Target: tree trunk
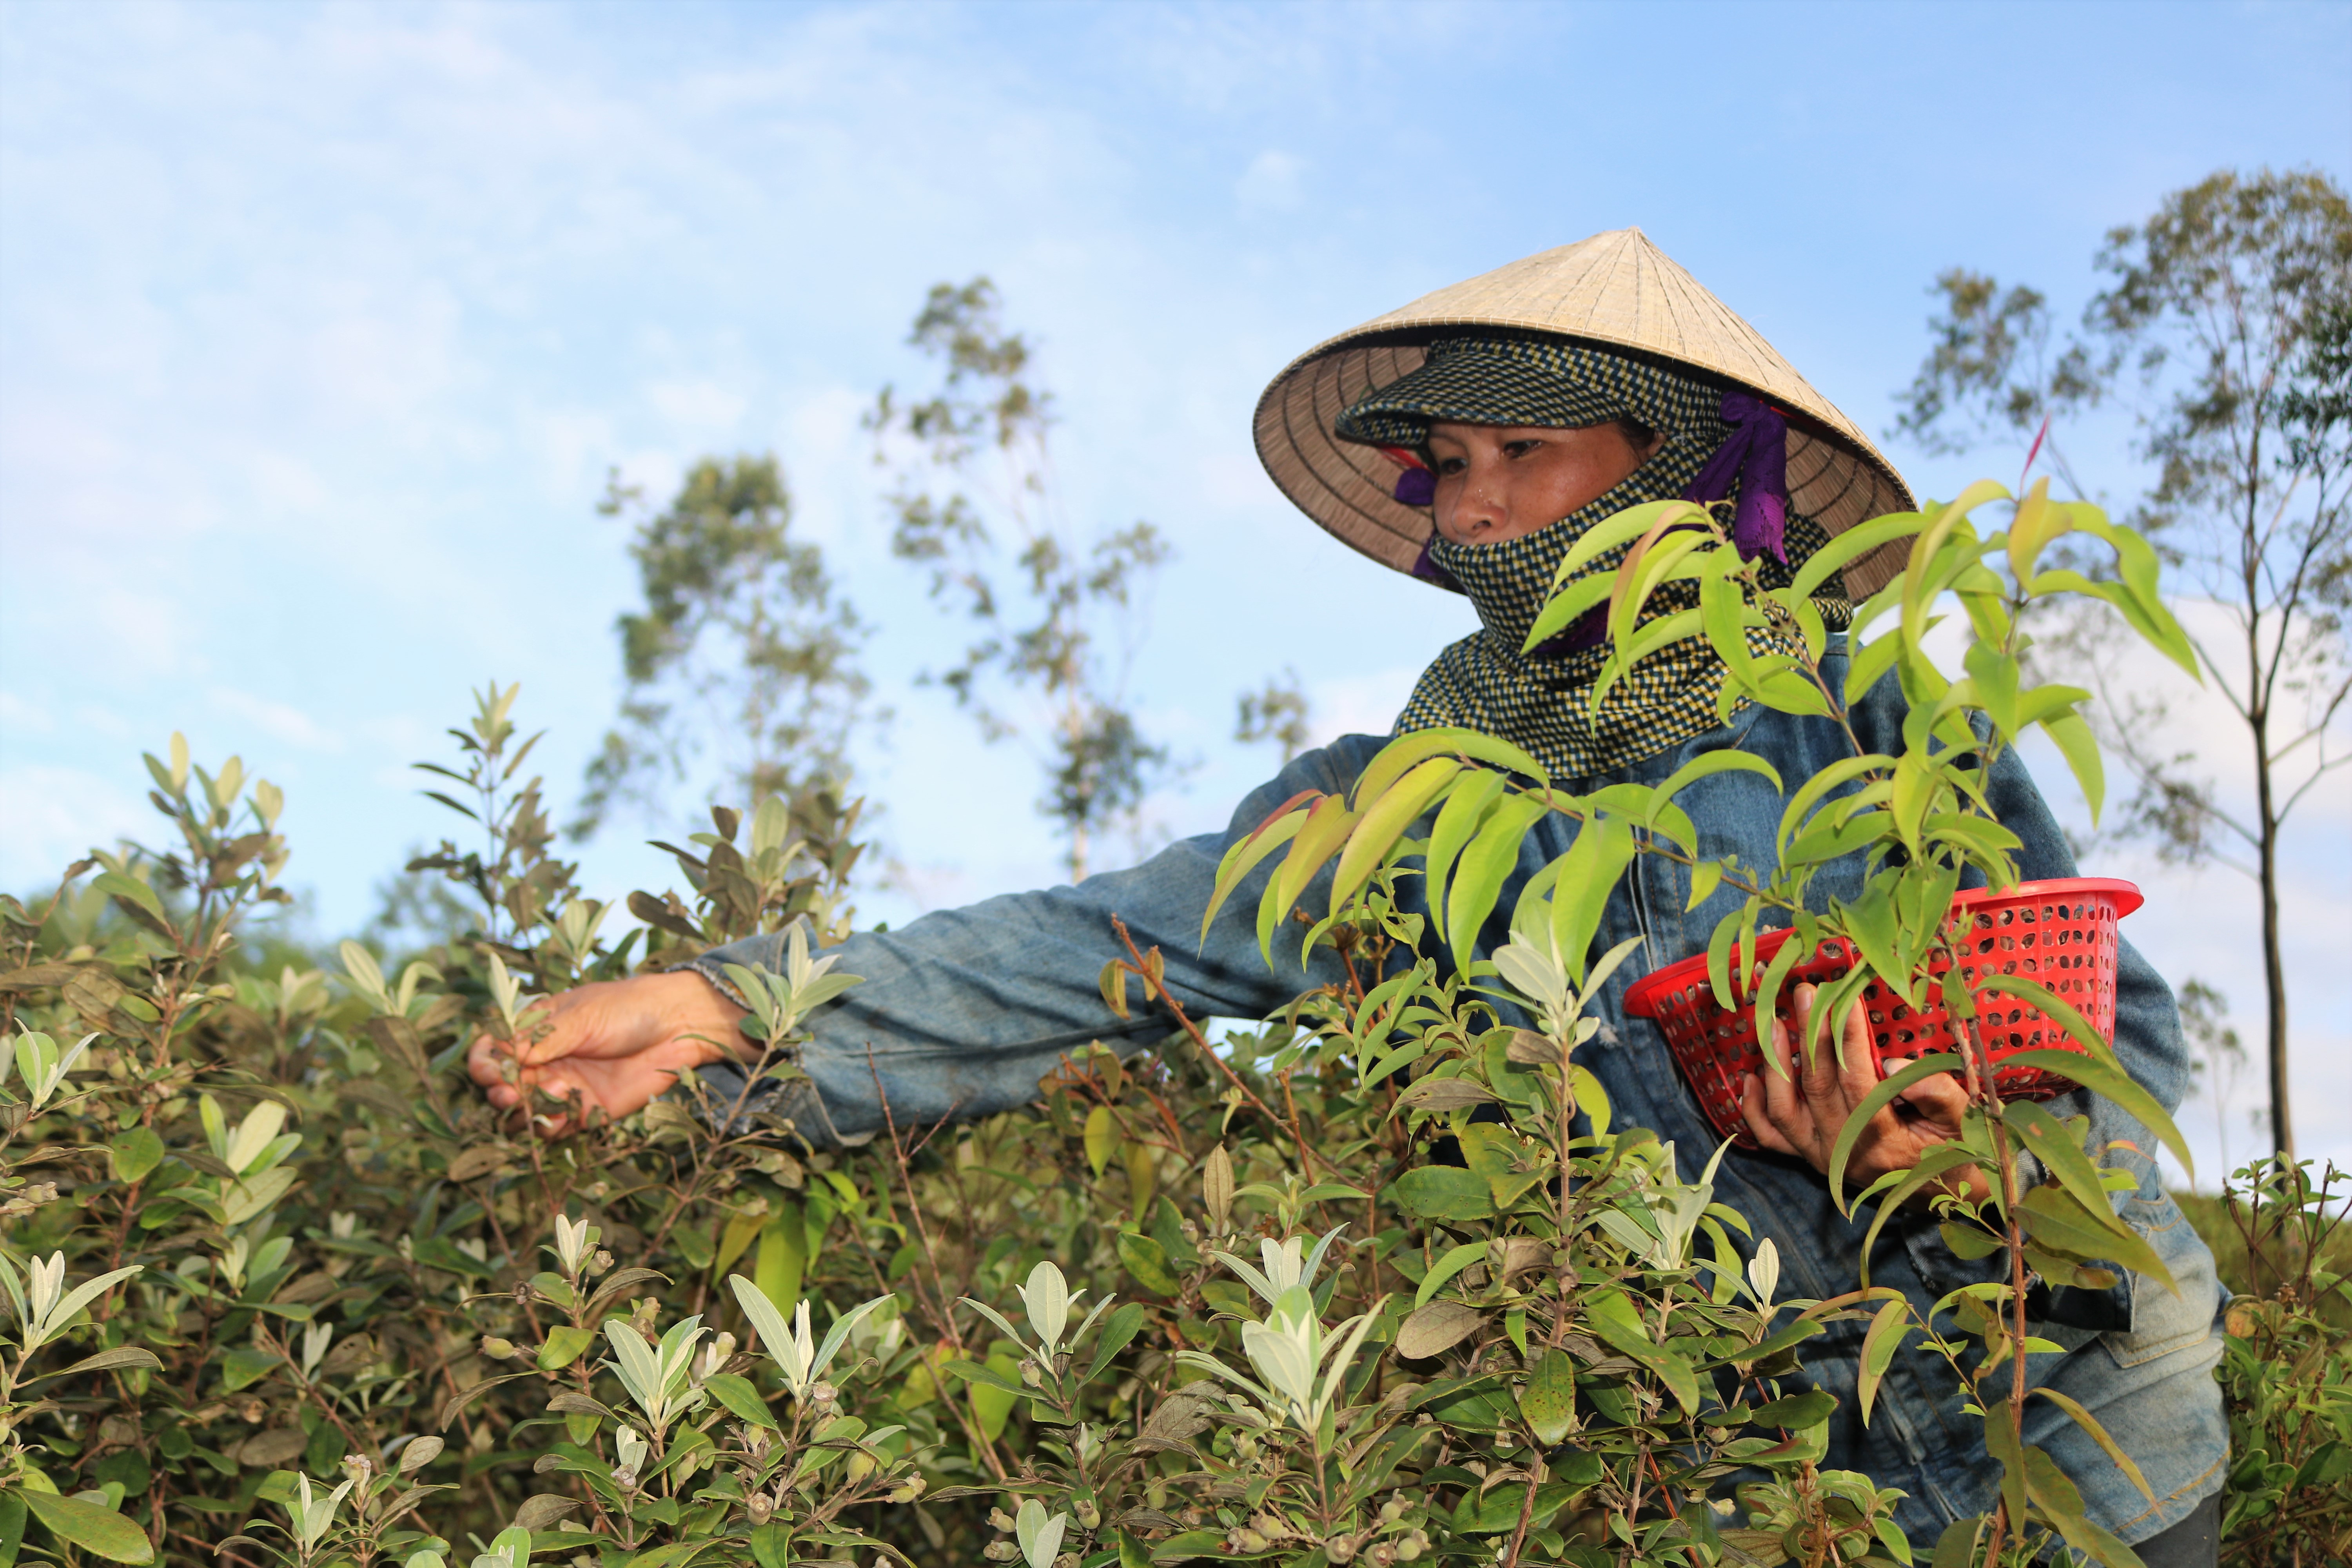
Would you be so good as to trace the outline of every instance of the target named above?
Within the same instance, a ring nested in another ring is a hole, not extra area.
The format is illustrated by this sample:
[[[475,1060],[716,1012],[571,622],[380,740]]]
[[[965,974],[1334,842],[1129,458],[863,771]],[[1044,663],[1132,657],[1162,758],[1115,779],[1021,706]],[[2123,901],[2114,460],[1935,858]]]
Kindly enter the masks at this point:
[[[2279,914],[2277,860],[2280,824],[2275,812],[2273,774],[2267,742],[2266,723],[2257,721],[2254,730],[2258,806],[2260,894],[2262,904],[2262,935],[2268,1007],[2267,1048],[2274,1158],[2283,1166],[2292,1167],[2295,1160],[2289,1099],[2287,1005]]]

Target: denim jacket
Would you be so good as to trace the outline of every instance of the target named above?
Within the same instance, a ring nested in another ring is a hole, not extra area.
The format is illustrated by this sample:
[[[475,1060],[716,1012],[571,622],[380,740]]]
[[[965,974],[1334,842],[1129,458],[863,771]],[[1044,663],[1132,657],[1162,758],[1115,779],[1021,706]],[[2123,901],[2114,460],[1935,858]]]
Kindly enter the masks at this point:
[[[801,1063],[810,1077],[780,1108],[820,1144],[882,1129],[884,1094],[898,1125],[987,1114],[1030,1102],[1061,1055],[1097,1040],[1137,1048],[1167,1030],[1146,1008],[1121,1021],[1097,990],[1099,970],[1119,952],[1109,921],[1123,919],[1139,948],[1162,950],[1169,989],[1195,1016],[1268,1017],[1305,989],[1339,978],[1326,953],[1302,969],[1294,946],[1269,968],[1255,944],[1253,916],[1274,856],[1236,892],[1201,943],[1200,921],[1224,847],[1300,790],[1344,791],[1387,740],[1358,734],[1301,756],[1242,802],[1226,830],[1176,843],[1141,866],[1049,890],[999,897],[842,943],[838,968],[866,981],[813,1019]],[[2052,1400],[2029,1401],[2026,1435],[2077,1481],[2093,1517],[2132,1543],[2181,1521],[2222,1482],[2229,1438],[2217,1383],[2219,1287],[2210,1254],[2161,1186],[2153,1162],[2128,1154],[2142,1181],[2117,1206],[2172,1271],[2179,1294],[2133,1275],[2105,1294],[2062,1289],[2036,1301],[2038,1335],[2064,1348],[2031,1357],[2030,1376],[2086,1406],[2140,1467],[2156,1495],[2152,1505]],[[1990,1508],[1999,1480],[1948,1371],[1924,1354],[1898,1356],[1865,1430],[1852,1394],[1864,1323],[1842,1323],[1805,1345],[1808,1373],[1841,1395],[1826,1464],[1864,1470],[1908,1494],[1898,1517],[1915,1542],[1931,1542],[1949,1520]],[[1654,1026],[1622,1014],[1624,989],[1643,973],[1697,952],[1738,895],[1725,888],[1688,914],[1685,868],[1643,856],[1609,902],[1597,948],[1643,939],[1595,1005],[1602,1026],[1578,1057],[1603,1083],[1619,1123],[1647,1125],[1694,1169],[1716,1142]],[[1824,1299],[1856,1288],[1866,1211],[1841,1215],[1822,1176],[1801,1161],[1733,1149],[1719,1169],[1715,1194],[1777,1243],[1787,1293]],[[1559,785],[1582,794],[1618,782],[1655,784],[1703,752],[1740,749],[1762,757],[1792,784],[1850,753],[1837,725],[1747,706],[1723,726],[1637,765]],[[2125,1068],[2169,1110],[2179,1104],[2189,1071],[2176,1006],[2167,984],[2126,941],[2121,947],[2115,1047]],[[1783,798],[1755,773],[1717,772],[1678,796],[1697,828],[1702,854],[1769,868]],[[1890,1223],[1873,1254],[1872,1282],[1902,1288],[1922,1311],[1956,1285],[1984,1276],[1947,1251],[1929,1215],[1909,1213]],[[2014,752],[1995,764],[1989,795],[2000,820],[2023,841],[2019,867],[2029,880],[2077,874],[2066,840]],[[1501,944],[1520,882],[1570,847],[1574,825],[1552,815],[1529,834],[1480,951]],[[1849,720],[1870,750],[1900,752],[1904,699],[1891,676],[1854,705]],[[2099,1141],[2156,1146],[2136,1121],[2108,1101],[2077,1092],[2052,1110],[2091,1116]],[[751,937],[703,955],[696,966],[724,989],[721,963],[782,968],[782,941]],[[1864,868],[1858,853],[1813,881],[1819,900],[1858,892]],[[1824,668],[1835,689],[1845,668],[1842,637]],[[717,1068],[705,1072],[731,1099],[741,1079]],[[1328,899],[1328,868],[1301,902]]]

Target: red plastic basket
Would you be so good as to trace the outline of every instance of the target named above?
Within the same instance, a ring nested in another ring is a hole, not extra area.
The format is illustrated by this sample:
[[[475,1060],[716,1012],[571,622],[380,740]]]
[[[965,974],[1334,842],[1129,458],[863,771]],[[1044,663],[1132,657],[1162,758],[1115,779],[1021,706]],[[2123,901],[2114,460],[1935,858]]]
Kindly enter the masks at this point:
[[[2004,894],[1977,889],[1954,898],[1949,921],[1968,932],[1960,964],[1969,980],[1998,973],[2022,976],[2043,984],[2076,1009],[2111,1044],[2114,1035],[2119,921],[2144,902],[2137,885],[2114,879],[2063,879],[2018,884]],[[1715,1132],[1754,1149],[1741,1110],[1742,1079],[1764,1070],[1751,1005],[1727,1011],[1716,1002],[1703,953],[1663,968],[1635,983],[1626,994],[1627,1014],[1654,1019]],[[1996,1085],[2004,1098],[2048,1099],[2073,1087],[2069,1081],[2037,1068],[2000,1067],[2004,1057],[2033,1048],[2080,1049],[2066,1030],[2040,1010],[2009,995],[1979,989],[1974,996],[1996,1067]],[[1916,1012],[1873,981],[1862,993],[1880,1077],[1887,1057],[1908,1058],[1958,1048],[1940,999]],[[1799,982],[1820,984],[1849,973],[1855,961],[1845,942],[1831,940],[1782,984],[1783,1004]],[[1758,936],[1758,963],[1767,963],[1792,933],[1781,929]]]

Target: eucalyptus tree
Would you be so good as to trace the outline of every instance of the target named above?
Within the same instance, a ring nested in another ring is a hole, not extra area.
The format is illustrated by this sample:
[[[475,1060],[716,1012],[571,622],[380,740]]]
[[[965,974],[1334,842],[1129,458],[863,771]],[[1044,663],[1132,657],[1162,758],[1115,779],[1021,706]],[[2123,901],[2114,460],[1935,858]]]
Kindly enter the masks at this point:
[[[931,598],[961,613],[971,638],[953,663],[923,678],[946,689],[992,742],[1017,738],[1033,754],[1044,777],[1037,807],[1062,837],[1073,881],[1087,875],[1093,846],[1106,830],[1134,820],[1145,799],[1181,765],[1137,722],[1128,683],[1145,628],[1144,604],[1152,577],[1171,552],[1149,521],[1118,528],[1082,526],[1069,517],[1055,480],[1048,437],[1055,421],[1052,394],[1037,383],[1029,340],[1003,326],[998,290],[982,276],[962,285],[936,284],[915,319],[908,342],[939,368],[938,381],[916,400],[886,384],[866,418],[877,462],[891,473],[892,551],[927,572]]]
[[[2291,1159],[2288,999],[2278,887],[2284,834],[2291,815],[2352,758],[2342,727],[2352,686],[2346,615],[2352,599],[2352,203],[2323,174],[2224,171],[2167,196],[2146,223],[2112,229],[2095,259],[2105,282],[2062,345],[2042,292],[1958,268],[1939,277],[1936,343],[1904,397],[1898,429],[1953,452],[2000,437],[2030,442],[2079,494],[2082,488],[2053,441],[2061,422],[2110,399],[2132,413],[2147,475],[2137,517],[2188,596],[2207,600],[2221,619],[2188,621],[2207,684],[2228,703],[2244,736],[2234,759],[2180,747],[2164,700],[2143,685],[2114,616],[2094,605],[2043,638],[2042,658],[2084,674],[2108,700],[2101,728],[2138,786],[2122,822],[2174,863],[2220,862],[2246,873],[2258,886],[2273,1151]],[[2224,800],[2220,769],[2243,788],[2251,809]]]
[[[625,686],[617,721],[589,765],[577,837],[592,836],[619,805],[634,805],[656,820],[675,817],[676,796],[698,784],[713,801],[839,795],[852,773],[851,742],[861,731],[886,721],[858,660],[868,630],[832,578],[817,543],[794,536],[792,496],[775,457],[703,458],[690,467],[669,506],[653,512],[639,488],[612,475],[599,511],[632,523],[630,554],[638,571],[643,603],[616,618]]]
[[[1311,733],[1311,704],[1297,671],[1287,668],[1280,676],[1269,678],[1257,690],[1242,693],[1237,700],[1234,742],[1247,745],[1269,742],[1276,745],[1286,765],[1305,750]]]

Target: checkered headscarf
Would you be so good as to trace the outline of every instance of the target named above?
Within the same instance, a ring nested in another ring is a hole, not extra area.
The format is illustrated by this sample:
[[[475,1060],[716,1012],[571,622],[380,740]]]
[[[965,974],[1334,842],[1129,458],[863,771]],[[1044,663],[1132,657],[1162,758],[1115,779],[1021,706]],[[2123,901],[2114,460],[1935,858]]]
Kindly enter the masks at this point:
[[[1520,647],[1552,588],[1551,576],[1577,539],[1592,524],[1628,507],[1682,495],[1735,430],[1721,416],[1724,391],[1648,362],[1542,335],[1490,331],[1439,340],[1423,367],[1367,395],[1340,415],[1334,430],[1342,439],[1418,452],[1436,421],[1570,428],[1632,418],[1660,432],[1662,447],[1628,479],[1577,512],[1531,534],[1492,545],[1456,545],[1433,533],[1427,563],[1472,599],[1483,629],[1444,649],[1422,676],[1396,726],[1398,732],[1459,725],[1496,735],[1528,750],[1559,780],[1571,780],[1630,766],[1721,723],[1717,704],[1727,673],[1704,637],[1689,637],[1645,657],[1611,692],[1596,717],[1588,711],[1588,692],[1609,652],[1607,645],[1562,637],[1527,655]],[[1764,557],[1767,585],[1781,585],[1828,535],[1808,517],[1786,519],[1785,563]],[[1651,596],[1643,622],[1696,605],[1696,584],[1678,582]],[[1788,635],[1761,626],[1748,632],[1757,655],[1796,651]],[[1851,613],[1834,577],[1819,600],[1826,620],[1843,626]],[[1627,547],[1620,546],[1590,563],[1580,575],[1615,573]]]

